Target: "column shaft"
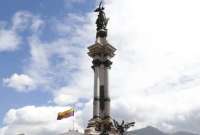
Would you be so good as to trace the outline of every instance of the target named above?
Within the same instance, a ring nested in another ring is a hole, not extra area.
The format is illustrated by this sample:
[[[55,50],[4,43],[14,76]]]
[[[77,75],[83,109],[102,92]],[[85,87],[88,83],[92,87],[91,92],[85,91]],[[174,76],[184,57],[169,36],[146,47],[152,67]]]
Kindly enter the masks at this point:
[[[94,93],[93,108],[93,117],[98,117],[99,115],[99,103],[100,105],[99,101],[99,97],[100,99],[99,94],[99,82],[100,84],[99,75],[99,67],[97,66],[95,67],[94,68]]]
[[[104,78],[104,66],[102,63],[99,68],[99,78],[100,82],[99,86],[100,92],[99,90],[100,98],[100,117],[103,118],[104,116],[105,105],[104,102],[105,93]]]
[[[109,69],[110,68],[106,67],[104,69],[104,78],[105,86],[104,84],[105,88],[105,116],[108,117],[110,116],[110,102],[109,87]]]

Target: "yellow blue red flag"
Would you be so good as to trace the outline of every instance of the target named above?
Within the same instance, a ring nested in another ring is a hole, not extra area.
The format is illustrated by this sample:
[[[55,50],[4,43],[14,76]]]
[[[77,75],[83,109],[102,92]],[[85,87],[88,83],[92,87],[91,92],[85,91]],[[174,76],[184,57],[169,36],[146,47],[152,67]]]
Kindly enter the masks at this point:
[[[65,118],[67,118],[73,116],[74,116],[74,109],[72,108],[70,109],[69,109],[63,112],[59,112],[57,118],[57,120],[61,120]]]

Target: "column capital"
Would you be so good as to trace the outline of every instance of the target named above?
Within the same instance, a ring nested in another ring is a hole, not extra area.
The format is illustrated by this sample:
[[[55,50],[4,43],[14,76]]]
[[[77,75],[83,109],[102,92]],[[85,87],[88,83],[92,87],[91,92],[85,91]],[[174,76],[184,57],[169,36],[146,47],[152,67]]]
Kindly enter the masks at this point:
[[[110,68],[112,64],[112,62],[111,61],[107,59],[107,60],[103,62],[104,66]]]
[[[93,68],[97,67],[101,65],[104,65],[106,67],[110,68],[110,67],[112,64],[112,62],[108,59],[104,61],[102,61],[98,59],[94,59],[92,62],[93,64],[92,68],[95,69]]]
[[[94,59],[92,62],[94,67],[100,66],[102,63],[102,61],[98,59]]]

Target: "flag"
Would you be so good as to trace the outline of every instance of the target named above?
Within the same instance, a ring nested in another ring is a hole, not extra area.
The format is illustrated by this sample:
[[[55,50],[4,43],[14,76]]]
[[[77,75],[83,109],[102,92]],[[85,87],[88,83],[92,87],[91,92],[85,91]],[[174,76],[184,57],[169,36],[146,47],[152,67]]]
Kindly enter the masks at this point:
[[[65,118],[67,118],[73,116],[74,116],[74,109],[72,108],[63,112],[59,112],[57,118],[57,120],[61,120]]]

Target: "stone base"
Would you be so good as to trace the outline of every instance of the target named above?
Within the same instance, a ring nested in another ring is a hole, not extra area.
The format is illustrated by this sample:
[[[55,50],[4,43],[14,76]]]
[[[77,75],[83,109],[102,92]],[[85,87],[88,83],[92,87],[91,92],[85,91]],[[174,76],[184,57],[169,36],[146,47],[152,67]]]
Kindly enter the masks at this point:
[[[106,130],[107,132],[107,134],[112,135],[120,135],[118,131],[113,125],[112,119],[110,118],[103,119],[103,120],[99,118],[94,118],[90,120],[88,124],[88,127],[85,129],[84,134],[85,135],[102,135],[102,132]]]
[[[95,131],[93,127],[93,130],[92,128],[89,128],[85,129],[84,135],[102,135],[102,132],[98,131]],[[120,135],[118,132],[114,131],[113,131],[106,132],[110,135]]]

